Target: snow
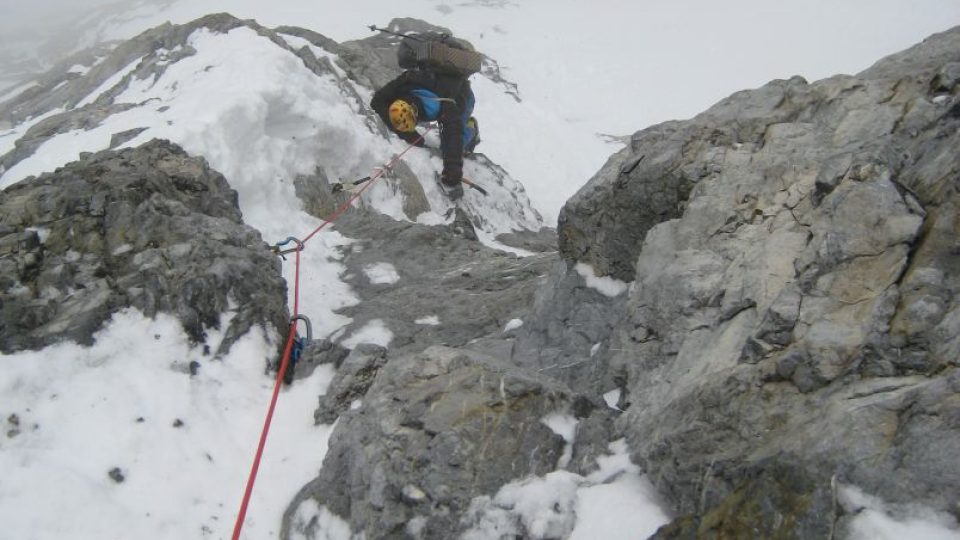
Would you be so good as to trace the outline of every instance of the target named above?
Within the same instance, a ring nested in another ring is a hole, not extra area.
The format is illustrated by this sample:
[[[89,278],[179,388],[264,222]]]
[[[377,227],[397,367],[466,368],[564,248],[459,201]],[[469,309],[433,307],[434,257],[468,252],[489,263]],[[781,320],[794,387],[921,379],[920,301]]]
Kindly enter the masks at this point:
[[[628,288],[628,284],[624,282],[608,276],[598,277],[592,267],[585,263],[577,263],[575,269],[585,280],[587,287],[594,289],[606,296],[611,297],[616,297],[626,292]]]
[[[367,266],[362,270],[372,284],[395,284],[401,279],[395,268],[392,264],[383,262]]]
[[[850,540],[960,540],[960,528],[953,516],[937,513],[927,508],[917,505],[895,508],[876,497],[866,494],[856,486],[846,485],[838,487],[838,499],[848,513],[856,514],[850,525]]]
[[[393,339],[393,334],[382,320],[378,319],[373,319],[360,329],[350,334],[346,339],[341,342],[343,346],[351,349],[362,343],[368,343],[378,345],[386,348]]]
[[[434,315],[430,315],[430,316],[419,318],[415,320],[415,324],[422,325],[436,326],[440,324],[440,320],[438,316]]]
[[[503,330],[503,334],[519,328],[523,326],[523,320],[514,318],[507,322]]]
[[[608,407],[616,410],[620,410],[617,405],[619,402],[621,395],[621,389],[614,389],[603,394],[603,398]]]
[[[656,532],[659,527],[669,522],[669,516],[658,507],[651,505],[648,498],[654,497],[655,493],[652,487],[646,479],[635,474],[630,474],[609,484],[594,485],[582,488],[578,491],[575,510],[577,518],[577,525],[568,540],[591,540],[599,538],[620,539],[644,539]]]
[[[8,130],[0,131],[0,157],[14,148],[15,142],[27,132],[32,127],[42,121],[64,111],[62,109],[54,109],[46,113],[27,120]],[[0,170],[0,190],[8,185],[2,181],[2,170]]]
[[[551,413],[540,420],[555,433],[563,438],[565,442],[564,450],[558,462],[558,469],[566,468],[572,458],[572,454],[578,420],[571,415],[559,413]]]
[[[92,103],[98,99],[103,94],[116,86],[140,64],[142,57],[131,62],[126,66],[114,74],[106,80],[96,89],[76,104],[74,108],[80,108]]]
[[[324,506],[319,505],[312,499],[307,499],[299,505],[295,513],[291,527],[290,540],[350,540],[352,534],[348,523],[331,512]]]
[[[476,524],[462,536],[463,540],[491,540],[526,533],[525,538],[539,539],[550,538],[590,539],[599,538],[624,539],[645,539],[671,519],[663,509],[650,483],[630,461],[626,444],[622,440],[612,443],[609,447],[611,454],[597,459],[601,469],[586,477],[562,470],[554,471],[542,477],[531,477],[505,485],[492,497],[479,497],[473,500],[468,514]]]
[[[0,411],[6,420],[16,414],[20,433],[3,438],[0,459],[5,481],[0,484],[0,520],[4,525],[4,536],[12,538],[199,538],[211,534],[225,537],[233,525],[274,382],[263,375],[265,362],[276,354],[276,339],[253,331],[236,343],[227,357],[217,360],[203,355],[202,347],[191,348],[177,320],[163,314],[150,321],[133,309],[118,313],[97,335],[92,348],[65,343],[39,351],[0,356]],[[285,390],[275,413],[282,421],[274,423],[245,526],[245,539],[274,537],[286,504],[303,485],[302,472],[319,469],[331,427],[314,425],[313,412],[317,394],[323,394],[333,375],[333,369],[321,366],[312,376]],[[107,473],[118,467],[125,480],[115,483]],[[196,376],[189,375],[189,362],[200,363]],[[222,335],[209,328],[213,346]]]

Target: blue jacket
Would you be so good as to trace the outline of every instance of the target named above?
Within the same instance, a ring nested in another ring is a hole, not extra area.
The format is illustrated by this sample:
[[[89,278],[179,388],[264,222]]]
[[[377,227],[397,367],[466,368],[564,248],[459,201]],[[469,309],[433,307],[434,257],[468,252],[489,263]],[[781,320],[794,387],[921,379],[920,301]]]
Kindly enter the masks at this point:
[[[387,125],[391,126],[389,119],[389,104],[398,99],[403,99],[412,103],[418,108],[418,122],[437,121],[440,125],[441,150],[444,166],[443,175],[447,181],[459,181],[462,177],[463,149],[475,136],[472,128],[468,127],[467,122],[473,111],[475,100],[469,81],[465,78],[459,76],[447,75],[425,70],[408,70],[376,92],[371,101],[371,106]],[[417,133],[397,133],[405,140],[412,143],[421,138]]]

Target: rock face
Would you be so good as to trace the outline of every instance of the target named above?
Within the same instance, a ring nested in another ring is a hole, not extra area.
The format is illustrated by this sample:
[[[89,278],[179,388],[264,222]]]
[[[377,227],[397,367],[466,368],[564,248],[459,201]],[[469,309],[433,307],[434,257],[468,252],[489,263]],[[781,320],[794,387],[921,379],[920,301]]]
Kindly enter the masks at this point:
[[[297,508],[306,501],[314,501],[348,520],[354,531],[364,531],[369,539],[410,537],[431,538],[454,538],[461,528],[460,520],[475,496],[495,493],[499,487],[516,478],[554,471],[565,441],[540,421],[546,414],[568,410],[574,402],[568,389],[543,377],[484,355],[438,346],[419,353],[389,360],[381,367],[360,406],[341,415],[319,477],[301,490],[285,516],[281,537],[288,538],[292,532],[310,538],[315,532],[316,522],[301,523],[295,519]],[[377,364],[367,353],[365,363],[369,366]]]
[[[429,344],[443,344],[455,347],[465,346],[473,340],[487,336],[512,341],[512,335],[502,332],[510,320],[523,317],[541,281],[556,260],[555,251],[522,258],[490,248],[476,241],[465,238],[455,225],[429,226],[392,220],[381,215],[367,214],[345,218],[339,224],[338,230],[357,240],[345,250],[342,261],[347,268],[344,278],[362,299],[358,304],[338,310],[354,320],[344,329],[343,336],[347,338],[374,320],[382,321],[394,336],[389,345],[392,355],[421,351]],[[395,280],[377,276],[376,269],[387,261],[389,271],[396,273]],[[484,344],[474,344],[478,349]]]
[[[153,141],[133,150],[101,152],[40,177],[20,182],[0,193],[0,350],[6,353],[24,349],[38,349],[64,339],[90,344],[92,333],[116,311],[131,306],[150,316],[162,311],[177,316],[192,339],[203,343],[205,329],[219,327],[221,313],[234,312],[218,352],[222,352],[255,324],[286,332],[285,288],[276,259],[255,230],[243,225],[233,189],[201,159],[191,158],[178,147],[163,141]]]
[[[825,537],[837,516],[794,504],[799,493],[823,507],[824,481],[850,482],[893,503],[920,503],[951,512],[960,496],[960,373],[957,368],[960,351],[960,152],[960,31],[958,27],[884,60],[856,76],[838,76],[811,84],[797,77],[733,95],[690,121],[666,123],[637,133],[562,210],[559,232],[563,257],[590,265],[600,274],[633,281],[624,309],[597,361],[609,366],[603,380],[624,390],[621,406],[630,406],[615,427],[628,438],[634,456],[680,512],[691,516],[662,534],[662,538],[740,536],[757,524],[781,522],[768,536]],[[777,468],[789,467],[788,482],[768,476]],[[560,295],[550,304],[555,308],[571,304],[569,295]]]

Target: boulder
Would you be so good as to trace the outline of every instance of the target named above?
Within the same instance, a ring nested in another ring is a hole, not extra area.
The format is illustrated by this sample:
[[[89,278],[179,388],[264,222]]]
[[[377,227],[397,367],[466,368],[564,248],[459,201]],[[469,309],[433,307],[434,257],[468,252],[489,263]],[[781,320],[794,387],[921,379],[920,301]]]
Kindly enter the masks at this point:
[[[285,286],[277,260],[256,231],[242,223],[235,191],[202,159],[190,157],[182,149],[166,141],[154,140],[135,149],[98,152],[51,173],[17,183],[0,193],[0,316],[0,349],[4,352],[40,348],[65,339],[89,345],[94,332],[116,311],[132,307],[151,317],[160,311],[177,316],[192,341],[205,343],[207,329],[219,328],[222,320],[227,324],[224,341],[214,345],[216,355],[224,352],[251,327],[260,326],[279,336],[287,330]]]

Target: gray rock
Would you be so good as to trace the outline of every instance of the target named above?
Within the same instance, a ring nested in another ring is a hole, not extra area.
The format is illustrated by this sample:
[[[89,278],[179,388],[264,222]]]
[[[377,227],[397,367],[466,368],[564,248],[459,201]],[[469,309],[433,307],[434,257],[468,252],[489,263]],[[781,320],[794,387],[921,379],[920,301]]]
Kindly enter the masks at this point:
[[[537,370],[563,381],[599,402],[602,393],[617,388],[623,382],[608,369],[608,352],[611,336],[623,316],[623,306],[627,299],[627,294],[609,297],[587,286],[583,277],[565,261],[554,262],[547,277],[537,291],[524,325],[520,328],[512,358],[520,365]]]
[[[735,492],[720,505],[700,515],[684,516],[663,527],[651,539],[656,540],[689,540],[735,538],[767,538],[790,539],[833,538],[834,520],[838,519],[840,510],[835,504],[834,488],[830,478],[814,467],[805,467],[795,464],[788,455],[777,460],[758,464],[754,469],[738,474],[743,479]]]
[[[523,258],[489,248],[458,233],[455,226],[433,226],[397,221],[375,213],[352,213],[337,221],[338,231],[356,240],[344,250],[341,262],[347,267],[343,277],[362,301],[338,311],[354,320],[333,338],[342,341],[374,320],[379,320],[394,334],[389,346],[392,355],[421,351],[432,343],[460,347],[485,337],[485,351],[503,350],[506,336],[501,333],[508,321],[522,317],[532,302],[541,277],[556,260],[556,253],[547,253]],[[397,275],[397,281],[388,283],[371,281],[368,271],[375,265],[389,263]]]
[[[480,354],[442,347],[431,347],[422,353],[392,359],[381,368],[360,407],[342,414],[335,430],[319,478],[303,488],[285,514],[281,538],[289,538],[293,517],[302,503],[310,499],[349,521],[353,530],[372,539],[411,537],[408,523],[417,523],[420,538],[453,538],[459,530],[461,516],[468,508],[471,500],[480,495],[492,495],[504,484],[527,475],[540,475],[555,469],[565,442],[540,421],[547,414],[568,409],[573,400],[569,389],[547,378]]]
[[[960,427],[954,421],[960,406],[948,394],[957,377],[960,319],[957,235],[960,200],[953,181],[960,166],[960,119],[955,72],[960,46],[960,27],[883,60],[857,76],[838,76],[811,84],[797,77],[735,94],[690,121],[668,123],[639,132],[565,206],[559,228],[561,255],[570,262],[551,273],[550,288],[537,293],[545,300],[523,327],[537,330],[555,324],[553,332],[538,332],[535,346],[522,346],[530,337],[518,337],[518,359],[582,346],[567,336],[579,332],[577,289],[559,286],[573,262],[587,262],[600,274],[633,282],[626,299],[610,308],[589,331],[608,338],[598,352],[601,361],[574,365],[563,378],[579,390],[597,392],[618,386],[624,389],[614,430],[625,433],[635,458],[684,518],[661,537],[777,536],[774,517],[798,524],[794,537],[822,536],[834,529],[834,512],[808,513],[809,508],[826,509],[826,478],[851,483],[892,503],[920,503],[942,511],[954,511],[960,467],[948,457],[960,448]],[[810,501],[801,509],[789,501]]]
[[[508,246],[517,248],[537,253],[558,251],[556,230],[547,227],[543,227],[538,231],[520,231],[497,235],[496,240]]]
[[[304,347],[298,360],[287,368],[288,370],[284,379],[288,384],[296,380],[309,378],[318,366],[330,364],[338,369],[351,351],[327,339],[321,339],[309,340],[301,325],[297,333],[304,342]],[[270,366],[270,371],[274,373],[279,370],[282,356],[278,356]]]
[[[363,397],[373,382],[375,377],[379,371],[387,362],[386,349],[372,344],[360,344],[348,354],[341,364],[334,379],[330,384],[325,395],[321,398],[319,407],[315,413],[315,422],[320,423],[331,424],[343,413],[351,408],[355,401]]]
[[[133,306],[149,317],[164,311],[177,317],[192,340],[203,344],[208,329],[219,328],[221,314],[234,312],[222,343],[214,344],[216,354],[225,353],[236,339],[254,326],[263,326],[282,335],[286,328],[285,288],[276,258],[255,231],[242,224],[235,193],[222,176],[209,168],[204,160],[190,157],[182,149],[164,141],[153,141],[133,150],[100,152],[51,173],[13,185],[0,194],[0,214],[3,226],[0,242],[0,268],[4,269],[0,292],[0,350],[6,352],[40,348],[64,339],[89,344],[95,331],[116,311]]]

